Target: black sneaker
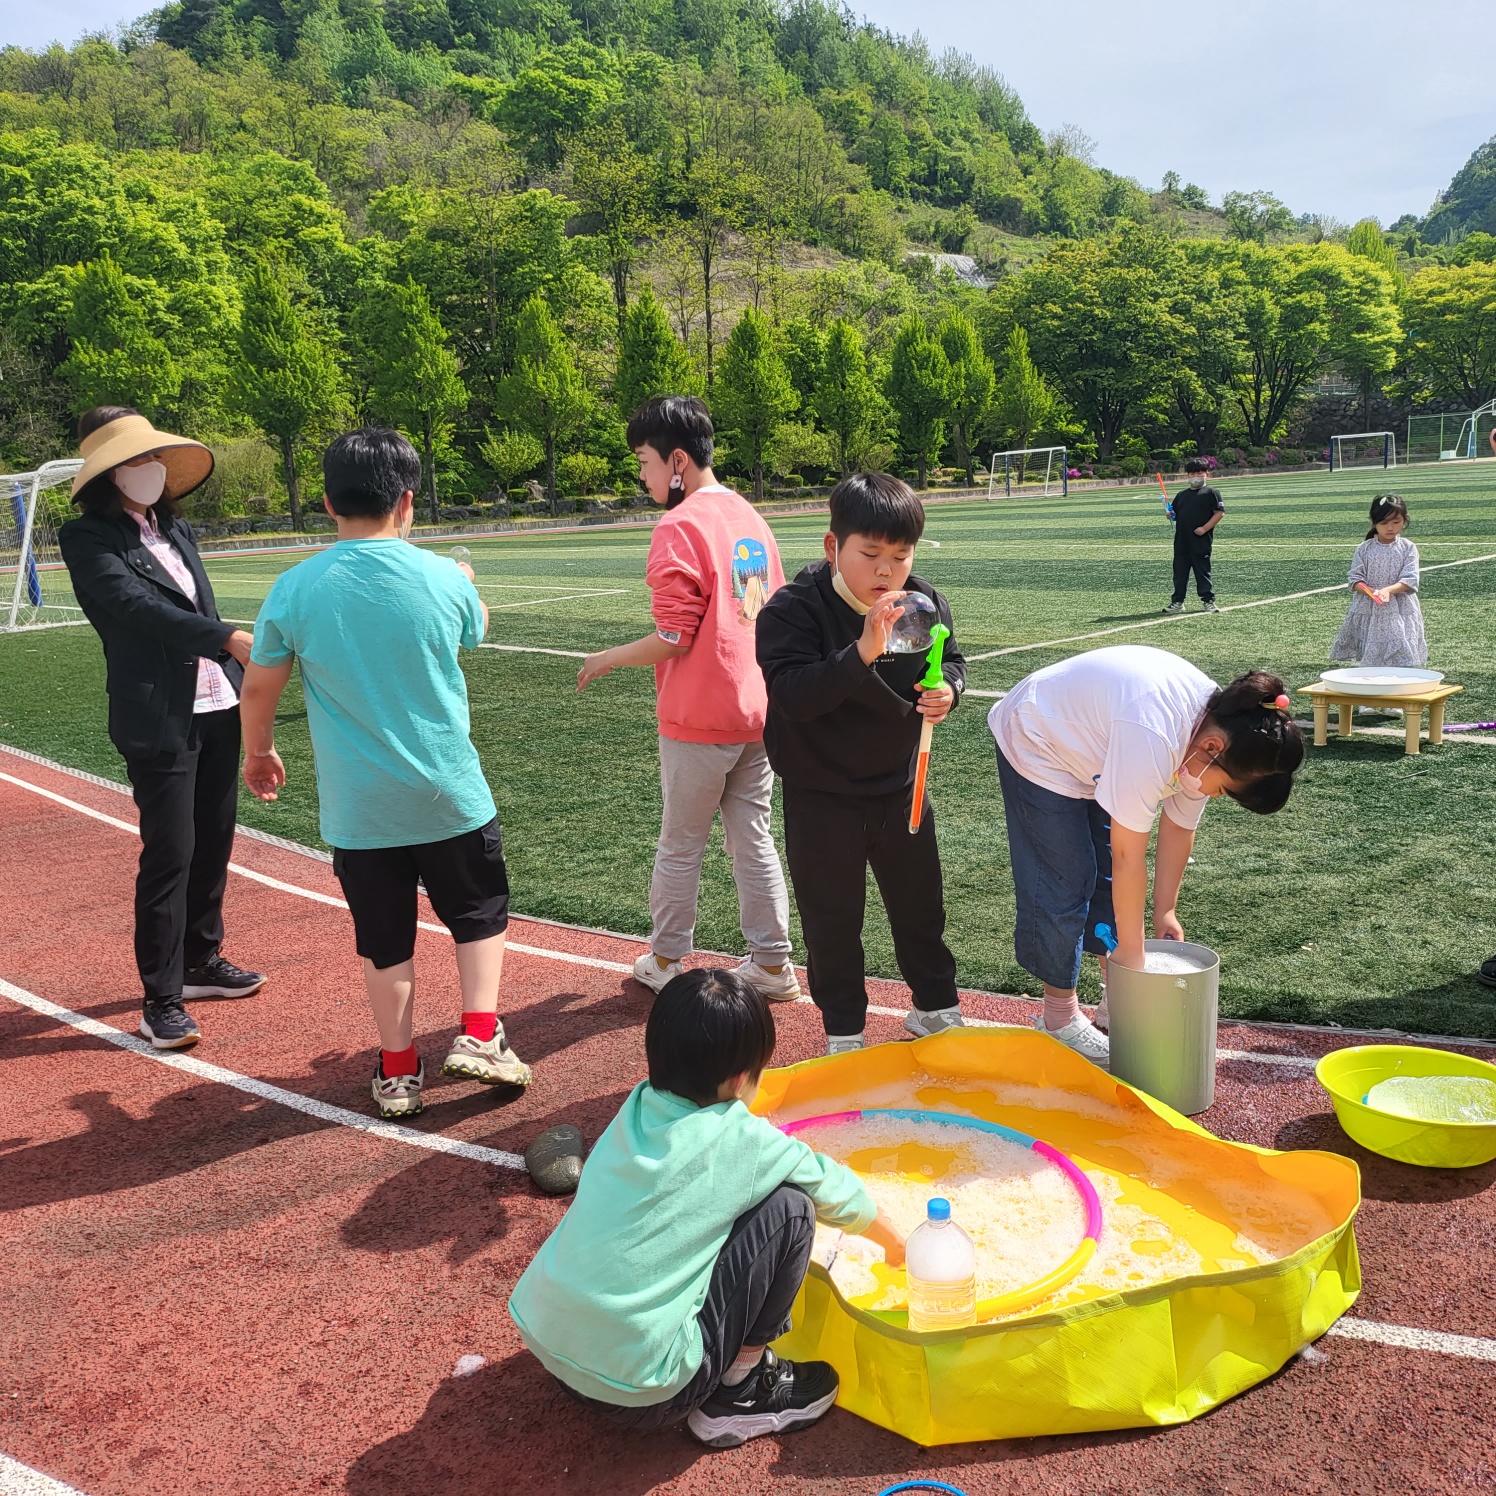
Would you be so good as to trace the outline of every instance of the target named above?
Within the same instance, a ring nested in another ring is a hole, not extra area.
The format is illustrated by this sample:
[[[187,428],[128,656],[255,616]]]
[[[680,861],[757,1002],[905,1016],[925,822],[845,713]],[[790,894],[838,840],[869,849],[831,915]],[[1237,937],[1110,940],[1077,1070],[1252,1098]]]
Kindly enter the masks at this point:
[[[736,1386],[719,1385],[706,1402],[693,1411],[686,1422],[689,1430],[700,1442],[713,1449],[733,1448],[761,1435],[786,1432],[809,1426],[819,1420],[834,1403],[839,1385],[838,1375],[828,1363],[816,1361],[794,1362],[779,1359],[767,1347],[757,1368]]]
[[[218,954],[201,965],[186,972],[184,976],[183,998],[187,1000],[216,997],[233,998],[246,997],[259,990],[268,979],[262,974],[241,969]]]
[[[201,1036],[197,1023],[185,1010],[179,997],[143,1000],[141,1022],[138,1031],[141,1037],[149,1039],[155,1049],[182,1049],[196,1044]]]
[[[1496,954],[1483,962],[1476,975],[1476,980],[1488,987],[1496,988]]]

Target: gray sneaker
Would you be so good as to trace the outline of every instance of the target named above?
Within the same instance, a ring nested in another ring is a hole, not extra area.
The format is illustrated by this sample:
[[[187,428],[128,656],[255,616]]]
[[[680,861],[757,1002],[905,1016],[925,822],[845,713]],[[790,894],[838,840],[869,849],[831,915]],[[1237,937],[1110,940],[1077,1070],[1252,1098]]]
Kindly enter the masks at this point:
[[[940,1010],[913,1010],[905,1016],[903,1027],[916,1037],[927,1037],[954,1027],[966,1026],[958,1006]]]
[[[1034,1022],[1034,1027],[1104,1070],[1109,1069],[1109,1038],[1103,1034],[1083,1015],[1057,1032],[1048,1029],[1041,1014]]]
[[[826,1045],[826,1052],[828,1056],[859,1050],[865,1048],[865,1038],[863,1032],[854,1035],[838,1036],[827,1036]]]
[[[415,1117],[423,1111],[422,1089],[424,1085],[424,1062],[419,1060],[416,1074],[386,1078],[382,1072],[382,1056],[376,1067],[371,1084],[371,1094],[381,1117],[388,1120],[401,1120]]]
[[[1218,613],[1220,610],[1214,601],[1208,601],[1202,604],[1202,611],[1206,613]]]
[[[530,1067],[521,1061],[508,1045],[503,1026],[499,1023],[492,1040],[485,1042],[460,1031],[455,1038],[443,1064],[441,1073],[450,1078],[471,1080],[486,1084],[506,1084],[526,1087],[533,1077]]]
[[[1184,606],[1182,602],[1171,602],[1160,611],[1165,614],[1176,614],[1182,612]]]

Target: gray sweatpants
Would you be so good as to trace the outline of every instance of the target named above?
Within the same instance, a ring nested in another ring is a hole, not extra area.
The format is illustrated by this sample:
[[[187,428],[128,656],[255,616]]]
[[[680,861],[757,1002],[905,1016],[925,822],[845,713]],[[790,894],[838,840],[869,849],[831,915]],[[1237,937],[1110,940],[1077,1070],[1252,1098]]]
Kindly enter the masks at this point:
[[[779,966],[790,958],[788,897],[783,872],[769,827],[773,777],[762,742],[722,745],[687,742],[659,737],[663,812],[650,892],[653,953],[668,960],[680,960],[693,950],[701,864],[715,816],[720,813],[739,898],[741,928],[751,956],[762,965]]]

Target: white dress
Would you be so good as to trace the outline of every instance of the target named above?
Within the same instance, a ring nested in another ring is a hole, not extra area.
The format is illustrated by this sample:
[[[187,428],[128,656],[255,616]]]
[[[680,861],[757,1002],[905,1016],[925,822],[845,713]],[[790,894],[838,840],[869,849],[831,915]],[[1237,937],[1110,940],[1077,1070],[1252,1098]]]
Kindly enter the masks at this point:
[[[1397,667],[1421,667],[1427,663],[1428,651],[1417,591],[1419,584],[1419,555],[1416,546],[1404,536],[1400,536],[1388,545],[1372,536],[1356,549],[1348,579],[1353,588],[1358,581],[1379,589],[1401,581],[1411,589],[1379,605],[1363,591],[1354,591],[1346,618],[1330,650],[1331,660]]]

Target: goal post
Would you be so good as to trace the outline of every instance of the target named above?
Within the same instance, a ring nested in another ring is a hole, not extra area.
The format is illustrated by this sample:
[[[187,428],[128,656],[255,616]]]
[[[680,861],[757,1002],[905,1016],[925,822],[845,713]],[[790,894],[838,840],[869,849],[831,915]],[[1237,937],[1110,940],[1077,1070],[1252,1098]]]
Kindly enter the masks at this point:
[[[1025,449],[1013,449],[993,453],[989,465],[988,500],[994,498],[997,486],[1001,483],[1005,497],[1011,496],[1015,482],[1020,488],[1029,483],[1038,484],[1038,468],[1043,461],[1043,495],[1048,496],[1054,487],[1063,496],[1068,496],[1068,451],[1063,445]],[[1028,477],[1030,468],[1035,472],[1033,478]]]
[[[1496,427],[1496,400],[1489,400],[1474,410],[1440,411],[1408,417],[1408,443],[1404,462],[1472,462],[1481,457],[1496,457],[1496,445],[1490,437]]]
[[[1365,467],[1378,466],[1389,468],[1396,466],[1396,439],[1391,430],[1332,435],[1330,443],[1330,470],[1336,471],[1351,467]]]
[[[83,615],[73,595],[57,542],[58,517],[65,512],[57,502],[57,489],[70,482],[83,465],[78,458],[44,464],[34,471],[0,476],[0,632],[67,622],[81,622]]]

